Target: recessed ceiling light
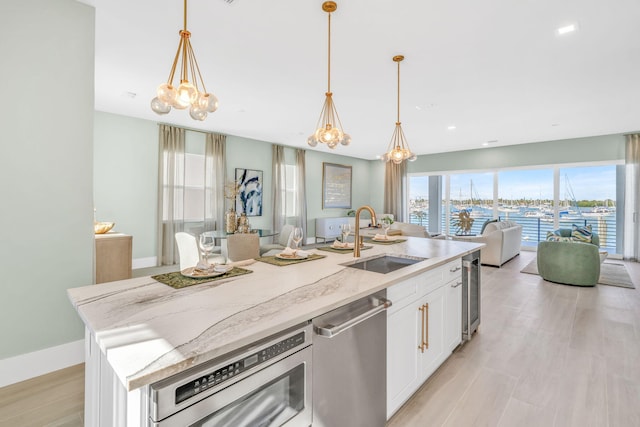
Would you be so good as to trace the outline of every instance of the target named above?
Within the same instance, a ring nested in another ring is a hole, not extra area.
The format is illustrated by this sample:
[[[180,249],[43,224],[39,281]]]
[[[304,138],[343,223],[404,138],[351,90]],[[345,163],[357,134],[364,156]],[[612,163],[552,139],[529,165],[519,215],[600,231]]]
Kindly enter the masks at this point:
[[[456,128],[456,126],[455,125],[451,125],[446,128],[449,130],[455,130]]]
[[[489,142],[484,142],[480,145],[484,146],[488,146],[489,144]]]
[[[557,28],[557,33],[558,35],[562,35],[577,31],[578,27],[577,24],[570,24],[565,26]]]

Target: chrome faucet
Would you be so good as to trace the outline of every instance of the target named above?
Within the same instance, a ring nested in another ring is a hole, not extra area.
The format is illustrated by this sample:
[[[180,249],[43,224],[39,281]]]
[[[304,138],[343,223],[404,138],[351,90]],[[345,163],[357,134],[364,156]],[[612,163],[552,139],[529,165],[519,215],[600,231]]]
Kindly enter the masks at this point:
[[[364,209],[368,210],[371,216],[371,223],[374,227],[377,224],[375,212],[373,208],[367,205],[364,205],[356,210],[355,217],[355,229],[354,252],[354,257],[360,257],[360,223],[359,225],[360,215],[361,211]]]

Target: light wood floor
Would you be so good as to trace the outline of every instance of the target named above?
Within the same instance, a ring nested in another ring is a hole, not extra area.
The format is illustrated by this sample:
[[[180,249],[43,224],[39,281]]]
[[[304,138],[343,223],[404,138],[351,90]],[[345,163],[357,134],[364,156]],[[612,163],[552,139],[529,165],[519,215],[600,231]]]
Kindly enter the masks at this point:
[[[640,426],[640,263],[625,263],[638,290],[599,285],[594,288],[580,288],[544,282],[539,276],[518,273],[534,256],[534,252],[524,252],[500,269],[482,267],[482,324],[471,342],[458,349],[388,423],[386,427],[427,426],[475,427],[479,426],[520,427],[574,426],[621,427]],[[0,427],[61,426],[83,426],[83,364],[73,367],[0,389]]]

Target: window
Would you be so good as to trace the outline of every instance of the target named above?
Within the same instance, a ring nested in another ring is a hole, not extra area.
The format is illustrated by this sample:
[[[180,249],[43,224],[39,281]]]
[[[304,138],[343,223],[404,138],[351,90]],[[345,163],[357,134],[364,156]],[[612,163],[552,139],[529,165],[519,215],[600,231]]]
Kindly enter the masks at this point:
[[[298,215],[296,207],[298,206],[297,177],[297,166],[287,164],[285,168],[285,195],[283,207],[285,209],[284,216],[287,217],[294,217]]]
[[[523,226],[523,245],[535,245],[546,238],[547,232],[558,228],[569,228],[573,225],[589,225],[600,237],[600,247],[612,254],[619,254],[623,252],[616,236],[622,234],[622,212],[616,212],[616,194],[622,191],[617,184],[625,181],[617,175],[621,173],[619,166],[615,164],[566,167],[557,166],[553,167],[466,173],[455,173],[444,175],[442,180],[433,182],[443,189],[439,217],[433,217],[434,210],[429,208],[435,193],[429,181],[439,176],[419,174],[409,175],[409,196],[408,205],[411,222],[428,226],[429,222],[439,221],[443,232],[449,234],[456,232],[455,224],[462,209],[468,209],[474,221],[470,233],[478,233],[486,220],[494,217],[516,221]]]

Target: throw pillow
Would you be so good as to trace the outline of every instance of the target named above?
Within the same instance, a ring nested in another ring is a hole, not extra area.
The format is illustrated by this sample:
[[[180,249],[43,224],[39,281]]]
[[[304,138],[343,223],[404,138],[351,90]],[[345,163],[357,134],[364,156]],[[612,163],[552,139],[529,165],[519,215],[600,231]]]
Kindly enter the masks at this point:
[[[572,227],[572,238],[578,241],[588,243],[592,243],[592,228],[590,224],[585,227],[578,226],[574,224]]]
[[[563,237],[558,235],[554,235],[552,232],[548,232],[548,234],[547,241],[554,242],[573,242],[576,240],[570,237]]]
[[[548,231],[547,234],[547,240],[550,241],[559,241],[557,240],[553,240],[550,238],[555,237],[561,237],[561,233],[560,230],[555,230],[553,231]]]
[[[481,229],[480,234],[483,234],[487,225],[491,223],[499,221],[496,219],[491,219],[493,220],[488,220],[484,222]]]

